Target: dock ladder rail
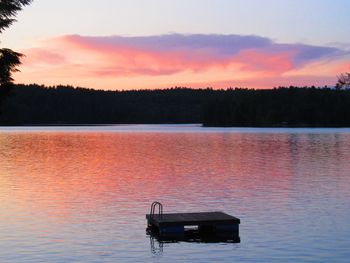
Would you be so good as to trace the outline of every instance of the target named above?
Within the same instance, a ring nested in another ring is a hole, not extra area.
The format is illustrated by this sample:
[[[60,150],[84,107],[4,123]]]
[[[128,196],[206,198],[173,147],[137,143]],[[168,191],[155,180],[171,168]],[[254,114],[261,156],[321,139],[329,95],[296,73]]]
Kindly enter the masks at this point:
[[[161,218],[163,214],[163,205],[159,202],[156,201],[152,203],[151,208],[150,214],[150,218],[154,218],[155,213],[157,205],[158,207],[158,216]]]

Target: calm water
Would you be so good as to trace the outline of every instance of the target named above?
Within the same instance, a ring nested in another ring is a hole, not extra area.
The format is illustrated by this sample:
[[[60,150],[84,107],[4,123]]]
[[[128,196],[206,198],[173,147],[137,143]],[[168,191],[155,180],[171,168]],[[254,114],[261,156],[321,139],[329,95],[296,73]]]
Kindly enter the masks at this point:
[[[195,126],[115,126],[111,127],[100,127],[0,128],[0,262],[246,262],[350,262],[350,129],[206,129]],[[240,229],[241,243],[172,243],[160,244],[147,236],[145,215],[154,199],[162,202],[166,212],[222,210],[240,218],[242,223]]]

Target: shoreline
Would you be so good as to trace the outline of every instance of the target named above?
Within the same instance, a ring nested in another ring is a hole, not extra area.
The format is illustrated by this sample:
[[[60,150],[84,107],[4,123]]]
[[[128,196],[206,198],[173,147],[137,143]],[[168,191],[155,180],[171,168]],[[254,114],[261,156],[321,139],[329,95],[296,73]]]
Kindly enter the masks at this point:
[[[205,125],[201,123],[126,123],[124,124],[20,124],[6,125],[0,124],[0,128],[23,127],[111,127],[140,126],[185,126],[207,128],[213,128],[232,129],[236,128],[239,129],[245,128],[243,129],[271,129],[276,128],[276,129],[280,128],[293,129],[303,129],[301,128],[310,129],[314,128],[317,129],[338,128],[342,129],[346,128],[350,128],[350,126],[322,126],[300,125],[282,125],[260,126],[229,126],[209,125]]]

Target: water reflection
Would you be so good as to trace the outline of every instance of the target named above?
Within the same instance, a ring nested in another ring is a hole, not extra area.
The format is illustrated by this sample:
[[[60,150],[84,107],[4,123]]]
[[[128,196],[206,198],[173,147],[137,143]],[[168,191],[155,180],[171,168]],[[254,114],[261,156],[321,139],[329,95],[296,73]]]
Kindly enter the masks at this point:
[[[209,235],[200,235],[197,233],[188,233],[185,235],[178,236],[174,235],[164,236],[160,236],[155,233],[147,232],[150,242],[150,250],[153,255],[159,258],[163,256],[164,252],[164,245],[168,245],[168,247],[172,244],[179,244],[180,242],[204,244],[213,243],[225,244],[229,244],[240,243],[240,238],[236,236],[228,235],[222,234],[224,235],[215,235],[217,236]]]
[[[160,243],[176,243],[180,242],[205,243],[239,243],[242,241],[238,235],[224,232],[220,233],[216,233],[204,234],[197,231],[187,231],[183,234],[172,234],[160,235],[155,232],[147,231],[147,235],[152,239],[154,244],[154,239]],[[155,245],[151,243],[151,245]]]
[[[25,250],[24,258],[17,258],[17,262],[33,258],[33,254],[40,254],[46,260],[56,261],[63,256],[74,261],[79,257],[83,260],[98,261],[106,257],[111,260],[132,261],[149,258],[149,242],[144,233],[146,223],[144,216],[153,200],[158,200],[165,204],[165,212],[222,211],[242,218],[242,232],[244,243],[249,245],[237,252],[241,259],[277,254],[278,249],[283,247],[308,248],[307,253],[316,255],[316,243],[333,256],[337,253],[347,254],[342,249],[348,245],[350,198],[350,134],[344,133],[212,133],[175,132],[171,133],[147,132],[94,133],[40,132],[27,133],[5,132],[0,133],[0,233],[2,237],[0,244],[4,252],[0,252],[0,261],[11,261],[9,256]],[[191,250],[192,261],[202,262],[201,252],[232,257],[232,251],[219,249],[213,244],[203,248],[193,245],[185,247],[180,243],[163,251],[168,259],[179,260],[174,250],[181,248],[184,252]],[[336,244],[315,241],[331,239],[333,235],[339,236]],[[260,251],[263,242],[268,243],[270,247]],[[55,251],[54,256],[50,252]]]
[[[155,236],[149,235],[150,243],[151,252],[152,254],[157,256],[161,256],[163,255],[164,247],[164,242],[157,240]]]

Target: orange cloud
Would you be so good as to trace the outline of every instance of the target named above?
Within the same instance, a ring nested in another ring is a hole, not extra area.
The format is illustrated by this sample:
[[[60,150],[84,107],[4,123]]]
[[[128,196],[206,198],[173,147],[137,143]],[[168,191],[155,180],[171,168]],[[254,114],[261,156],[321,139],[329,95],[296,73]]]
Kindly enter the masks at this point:
[[[348,61],[341,63],[336,67],[336,71],[337,73],[350,72],[350,62]]]
[[[56,53],[46,49],[42,48],[32,48],[24,51],[25,55],[23,63],[27,66],[33,66],[45,64],[52,64],[56,65],[57,64],[61,64],[66,62],[65,58],[62,54]]]
[[[259,71],[274,74],[278,74],[286,72],[294,68],[293,63],[291,59],[291,55],[289,53],[285,52],[274,54],[262,52],[258,50],[243,50],[235,60],[240,62],[243,65],[241,69],[247,71]]]
[[[191,50],[187,48],[176,48],[168,51],[151,49],[144,47],[127,46],[126,44],[113,44],[97,43],[86,41],[82,38],[74,36],[66,36],[59,40],[63,45],[76,51],[84,53],[88,56],[93,56],[98,59],[90,62],[96,65],[102,64],[100,68],[96,67],[96,70],[92,72],[98,76],[101,74],[102,76],[111,75],[115,76],[124,75],[128,76],[133,75],[169,75],[186,70],[191,70],[195,72],[199,72],[211,67],[220,66],[227,66],[230,62],[230,58],[225,58],[217,59],[213,50],[205,49]]]
[[[68,84],[95,88],[114,89],[152,88],[167,87],[177,85],[202,83],[206,87],[235,81],[245,86],[256,87],[262,85],[252,84],[264,80],[272,80],[269,86],[275,86],[276,82],[285,83],[285,79],[299,78],[303,76],[314,76],[315,81],[322,78],[317,77],[319,65],[323,65],[323,76],[327,76],[327,82],[340,64],[339,54],[343,54],[342,61],[348,56],[345,51],[329,47],[322,47],[299,44],[277,44],[268,39],[255,36],[221,35],[175,35],[140,37],[122,37],[118,36],[104,37],[87,37],[76,35],[64,36],[50,39],[41,43],[42,46],[22,51],[27,55],[21,72],[16,76],[18,81],[27,83],[34,82],[53,85],[58,84]]]

